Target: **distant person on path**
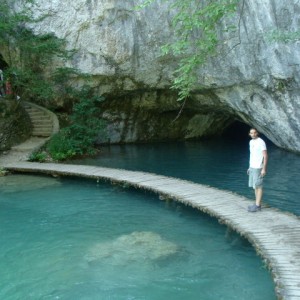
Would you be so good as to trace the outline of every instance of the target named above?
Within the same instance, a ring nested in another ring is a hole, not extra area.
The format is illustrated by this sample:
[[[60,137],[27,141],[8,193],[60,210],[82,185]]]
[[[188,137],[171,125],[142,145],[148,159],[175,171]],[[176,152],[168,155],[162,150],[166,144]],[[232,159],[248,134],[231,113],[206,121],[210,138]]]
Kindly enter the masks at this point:
[[[4,81],[3,72],[0,68],[0,96],[4,97],[5,96],[4,87]]]
[[[259,137],[259,133],[255,128],[251,128],[249,134],[251,138],[249,145],[250,151],[250,155],[249,168],[247,172],[249,176],[249,187],[252,187],[255,191],[255,204],[248,206],[248,212],[256,212],[261,210],[261,204],[263,192],[263,180],[266,173],[268,158],[267,150],[265,142]]]
[[[11,82],[9,77],[5,83],[5,94],[10,97],[12,97],[13,94]]]

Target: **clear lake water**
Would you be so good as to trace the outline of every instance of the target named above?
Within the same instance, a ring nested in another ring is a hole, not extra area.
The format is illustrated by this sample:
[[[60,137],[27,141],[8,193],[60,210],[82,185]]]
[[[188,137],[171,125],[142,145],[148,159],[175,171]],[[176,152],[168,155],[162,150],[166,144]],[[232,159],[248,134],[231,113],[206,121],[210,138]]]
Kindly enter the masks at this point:
[[[114,299],[119,300],[139,299],[159,300],[170,299],[233,300],[267,300],[276,299],[271,275],[249,242],[205,214],[173,201],[160,201],[157,195],[92,180],[26,175],[0,176],[0,299],[10,300],[37,299]],[[77,160],[72,163],[145,171],[185,179],[232,191],[253,199],[253,191],[247,187],[248,142],[230,141],[216,139],[205,141],[128,145],[103,146],[99,156],[82,160]],[[268,173],[265,179],[264,204],[300,215],[298,174],[300,159],[298,155],[281,150],[267,143],[269,155]]]
[[[272,277],[261,259],[247,241],[220,224],[214,219],[193,209],[172,201],[160,201],[157,195],[89,180],[27,175],[11,175],[0,178],[0,299],[10,300],[39,299],[89,300],[110,299],[122,300],[137,299],[158,300],[171,299],[176,300],[191,299],[213,300],[217,299],[240,300],[270,300],[276,299]]]
[[[249,164],[249,155],[248,144],[249,140],[245,139],[240,140],[220,138],[211,140],[167,143],[121,145],[103,146],[100,153],[97,157],[73,161],[72,163],[94,165],[106,167],[143,171],[180,178],[222,189],[232,191],[248,198],[254,200],[254,190],[248,187],[248,177],[246,172]],[[299,179],[300,161],[300,155],[285,151],[276,147],[269,141],[264,138],[267,144],[269,158],[267,174],[264,180],[264,189],[263,204],[299,215],[300,215],[300,183]]]

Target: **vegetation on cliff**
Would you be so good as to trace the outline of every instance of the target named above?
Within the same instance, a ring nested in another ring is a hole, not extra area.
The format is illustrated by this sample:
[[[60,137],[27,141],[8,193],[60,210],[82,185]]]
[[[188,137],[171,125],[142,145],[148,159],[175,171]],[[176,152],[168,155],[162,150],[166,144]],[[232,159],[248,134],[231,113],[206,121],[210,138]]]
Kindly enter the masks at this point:
[[[72,57],[73,51],[67,51],[65,46],[65,41],[56,37],[52,34],[35,34],[29,26],[39,21],[33,18],[32,10],[35,4],[33,0],[14,1],[12,0],[5,0],[0,2],[0,53],[4,58],[8,66],[4,71],[5,78],[9,78],[11,82],[14,95],[41,105],[51,107],[55,100],[59,99],[63,101],[65,107],[69,108],[70,117],[67,126],[51,139],[47,146],[47,150],[53,159],[60,160],[79,155],[91,154],[96,151],[93,142],[100,130],[104,130],[104,124],[103,120],[99,119],[100,113],[97,103],[102,99],[95,97],[90,89],[85,87],[78,91],[72,87],[72,78],[78,76],[84,79],[88,79],[88,76],[81,74],[75,69],[65,67],[65,62]],[[36,153],[31,157],[39,159],[44,155]]]
[[[95,137],[101,132],[103,133],[105,129],[105,123],[103,119],[99,118],[100,112],[100,108],[96,105],[105,99],[103,97],[95,96],[92,93],[91,89],[87,87],[83,87],[80,91],[77,92],[77,96],[80,101],[74,104],[70,118],[70,125],[66,126],[47,143],[45,149],[54,160],[64,160],[75,156],[92,155],[97,154],[97,149],[95,149],[94,144]]]
[[[55,76],[56,68],[52,66],[54,59],[66,60],[70,54],[64,48],[64,41],[59,39],[52,34],[36,35],[28,26],[36,21],[32,16],[33,1],[29,0],[22,0],[17,7],[15,1],[5,0],[0,3],[0,40],[1,46],[0,50],[8,66],[4,71],[6,78],[10,78],[13,88],[13,92],[23,98],[44,105],[51,102],[53,98],[57,97],[58,92],[55,88]]]
[[[192,90],[201,88],[198,83],[198,77],[196,72],[198,67],[205,64],[208,59],[214,55],[218,54],[218,47],[221,41],[219,37],[220,24],[225,20],[233,16],[237,11],[240,0],[215,0],[199,1],[196,3],[192,0],[175,0],[177,1],[164,0],[169,3],[170,10],[175,12],[172,22],[175,37],[174,41],[161,47],[164,54],[170,53],[179,58],[179,64],[174,74],[175,78],[173,82],[172,88],[178,92],[178,101],[186,100],[190,95]],[[230,23],[223,27],[225,31],[237,30],[237,24]],[[149,5],[157,0],[146,0],[137,8],[141,9]]]

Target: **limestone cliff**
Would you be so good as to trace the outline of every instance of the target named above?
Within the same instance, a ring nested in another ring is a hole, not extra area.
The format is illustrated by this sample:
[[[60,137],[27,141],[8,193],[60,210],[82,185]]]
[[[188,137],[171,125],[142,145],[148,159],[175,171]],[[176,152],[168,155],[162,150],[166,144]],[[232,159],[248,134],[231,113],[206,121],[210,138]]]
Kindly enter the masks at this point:
[[[36,17],[45,16],[33,29],[37,32],[50,32],[66,40],[70,49],[74,48],[78,51],[70,65],[92,75],[92,84],[100,94],[106,95],[107,100],[104,104],[105,116],[109,121],[109,138],[111,142],[126,142],[173,138],[191,138],[220,133],[228,125],[235,120],[239,120],[257,128],[279,147],[300,152],[300,100],[299,96],[300,78],[300,41],[275,42],[269,39],[270,33],[275,30],[279,32],[297,32],[300,21],[300,1],[264,0],[247,0],[240,2],[239,12],[233,21],[240,26],[235,33],[222,33],[224,42],[217,55],[198,71],[199,85],[204,86],[206,90],[195,90],[192,99],[186,105],[180,118],[172,123],[180,108],[175,95],[169,89],[176,64],[176,58],[170,55],[162,56],[160,47],[174,37],[170,25],[171,13],[165,1],[157,1],[146,9],[135,11],[134,6],[143,2],[138,0],[127,1],[121,0],[37,0],[38,7],[35,11]]]

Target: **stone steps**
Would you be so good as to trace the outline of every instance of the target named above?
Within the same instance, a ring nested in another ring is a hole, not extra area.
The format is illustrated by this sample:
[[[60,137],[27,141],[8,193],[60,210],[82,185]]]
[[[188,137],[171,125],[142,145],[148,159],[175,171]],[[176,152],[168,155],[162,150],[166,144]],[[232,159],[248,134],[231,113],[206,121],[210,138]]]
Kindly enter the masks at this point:
[[[30,152],[34,151],[36,149],[40,148],[45,142],[45,138],[41,137],[32,137],[23,143],[12,147],[10,153],[11,157],[12,156],[16,153],[25,153],[24,156],[24,157],[26,156],[27,158],[27,153]]]
[[[45,137],[45,138],[49,137],[53,134],[54,128],[54,124],[53,120],[52,115],[48,113],[48,111],[43,108],[37,106],[29,103],[24,103],[24,107],[30,118],[33,126],[32,135],[34,137]]]
[[[0,155],[0,167],[6,163],[21,161],[25,161],[29,159],[31,153],[41,148],[47,141],[51,136],[59,131],[59,123],[57,118],[55,114],[48,110],[33,103],[27,102],[22,101],[22,104],[27,112],[32,122],[33,128],[32,134],[30,138],[24,142],[18,145],[13,146],[9,151]]]

